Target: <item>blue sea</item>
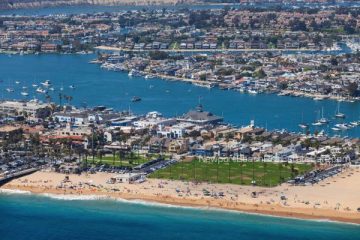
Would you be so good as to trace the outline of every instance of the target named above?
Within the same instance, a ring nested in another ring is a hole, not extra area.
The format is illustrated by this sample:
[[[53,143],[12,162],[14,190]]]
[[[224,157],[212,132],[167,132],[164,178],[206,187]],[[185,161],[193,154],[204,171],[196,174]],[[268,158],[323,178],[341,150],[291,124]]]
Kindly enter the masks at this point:
[[[211,90],[181,82],[166,81],[161,79],[146,79],[142,77],[130,77],[124,72],[113,72],[102,69],[97,65],[87,63],[96,55],[66,55],[52,54],[30,55],[4,55],[0,56],[0,99],[29,99],[36,98],[45,100],[43,94],[36,93],[32,83],[39,84],[47,79],[51,80],[55,88],[55,92],[50,92],[53,101],[59,103],[59,90],[61,86],[65,88],[62,93],[74,97],[71,103],[81,107],[87,107],[99,105],[104,105],[119,110],[130,110],[135,113],[142,114],[152,111],[158,111],[169,117],[183,114],[200,103],[204,105],[204,109],[224,117],[225,121],[236,126],[248,125],[251,120],[255,120],[255,124],[271,130],[278,129],[285,129],[296,132],[302,131],[297,125],[303,121],[310,124],[318,118],[319,112],[323,110],[323,115],[331,120],[330,124],[322,128],[311,128],[312,133],[316,130],[323,130],[330,135],[337,134],[343,136],[360,137],[360,127],[342,132],[335,132],[330,129],[337,123],[342,121],[349,122],[360,119],[360,103],[341,102],[340,111],[346,114],[346,120],[338,120],[333,118],[337,107],[337,102],[332,100],[314,101],[308,98],[280,97],[274,94],[262,94],[254,95],[244,94],[234,91],[226,91],[215,88]],[[25,97],[20,94],[23,87],[27,87],[30,96]],[[138,96],[142,98],[141,102],[131,103],[132,96]],[[14,88],[16,92],[10,93],[4,90],[8,87]],[[69,85],[75,85],[75,90],[70,89]]]
[[[233,239],[249,240],[268,239],[287,239],[308,239],[325,240],[334,239],[339,240],[346,239],[353,240],[360,239],[360,229],[359,225],[272,217],[216,210],[205,210],[162,205],[110,200],[74,200],[54,199],[43,196],[1,193],[0,198],[0,240],[47,240],[82,239],[86,240],[119,239],[123,240],[130,239],[154,239],[159,240],[170,239],[222,240]]]

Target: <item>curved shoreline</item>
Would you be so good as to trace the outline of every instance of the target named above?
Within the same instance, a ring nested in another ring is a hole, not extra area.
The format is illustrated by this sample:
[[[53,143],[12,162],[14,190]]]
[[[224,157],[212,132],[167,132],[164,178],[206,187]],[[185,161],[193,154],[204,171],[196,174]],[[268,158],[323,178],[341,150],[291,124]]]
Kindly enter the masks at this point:
[[[225,184],[215,184],[201,183],[195,184],[190,182],[170,181],[151,179],[141,184],[107,184],[106,181],[114,174],[100,173],[92,175],[69,175],[71,182],[64,183],[63,179],[67,175],[50,172],[37,172],[31,175],[14,180],[4,185],[1,189],[10,189],[10,191],[19,191],[52,197],[52,195],[71,200],[99,198],[132,201],[140,201],[186,207],[192,207],[206,209],[217,209],[256,214],[314,220],[328,220],[349,223],[360,224],[360,212],[357,212],[359,195],[358,187],[348,182],[355,183],[360,177],[359,169],[354,169],[335,177],[322,185],[307,186],[303,187],[283,185],[272,188],[266,188]],[[202,195],[203,188],[213,192],[224,191],[225,197],[209,197]],[[259,193],[257,198],[252,198],[250,194],[253,190]],[[285,201],[279,200],[284,194],[289,199]]]
[[[261,207],[251,206],[246,204],[242,205],[244,207],[237,208],[225,206],[211,205],[205,205],[191,201],[185,201],[179,202],[174,199],[169,198],[168,200],[161,199],[161,200],[143,196],[116,196],[104,194],[81,195],[71,194],[64,194],[52,192],[45,192],[37,189],[27,190],[22,189],[20,190],[13,188],[0,188],[0,194],[5,193],[9,190],[9,194],[33,194],[38,196],[56,199],[57,200],[84,201],[99,200],[105,200],[122,201],[133,204],[151,205],[155,204],[160,207],[172,207],[176,208],[181,207],[185,207],[191,209],[200,210],[221,211],[244,214],[259,215],[266,217],[273,217],[286,218],[298,220],[323,221],[342,224],[360,225],[360,219],[354,218],[349,218],[317,214],[302,213],[290,211],[278,211],[280,210],[274,211],[263,209]],[[296,209],[300,211],[301,209]]]

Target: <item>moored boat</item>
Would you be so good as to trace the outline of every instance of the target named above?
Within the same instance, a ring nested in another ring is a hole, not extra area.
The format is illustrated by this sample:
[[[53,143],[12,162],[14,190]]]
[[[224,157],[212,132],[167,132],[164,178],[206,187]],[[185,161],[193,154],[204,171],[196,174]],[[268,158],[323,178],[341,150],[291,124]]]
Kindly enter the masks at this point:
[[[130,100],[133,102],[137,102],[141,101],[141,98],[137,96],[135,96]]]

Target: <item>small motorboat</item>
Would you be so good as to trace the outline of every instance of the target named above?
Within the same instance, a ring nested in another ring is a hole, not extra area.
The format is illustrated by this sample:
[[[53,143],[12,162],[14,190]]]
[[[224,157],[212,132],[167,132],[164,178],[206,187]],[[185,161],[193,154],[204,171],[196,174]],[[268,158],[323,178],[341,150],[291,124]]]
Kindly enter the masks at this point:
[[[44,85],[42,86],[49,87],[51,84],[50,80],[46,80],[40,84]]]
[[[47,91],[43,89],[39,87],[39,88],[36,89],[36,92],[39,93],[45,94],[46,92]]]
[[[133,102],[138,102],[142,100],[140,99],[142,98],[135,96],[130,100]]]

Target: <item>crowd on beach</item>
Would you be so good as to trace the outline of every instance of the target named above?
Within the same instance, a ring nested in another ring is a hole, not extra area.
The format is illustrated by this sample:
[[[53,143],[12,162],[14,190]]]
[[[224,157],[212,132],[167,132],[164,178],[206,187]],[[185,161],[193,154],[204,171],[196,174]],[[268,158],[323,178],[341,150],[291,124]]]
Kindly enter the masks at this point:
[[[96,198],[111,199],[144,200],[170,204],[211,208],[218,208],[263,213],[286,216],[313,218],[328,218],[336,220],[355,222],[359,221],[358,204],[358,192],[355,182],[360,178],[359,168],[351,167],[340,174],[321,183],[305,187],[293,186],[286,184],[273,188],[267,188],[221,184],[214,184],[179,181],[174,181],[150,179],[146,182],[137,184],[120,183],[116,184],[110,184],[105,181],[112,176],[107,173],[98,173],[94,175],[81,174],[77,175],[56,174],[51,172],[43,171],[17,179],[7,184],[2,188],[24,190],[40,194],[54,194],[79,198],[91,195]]]

